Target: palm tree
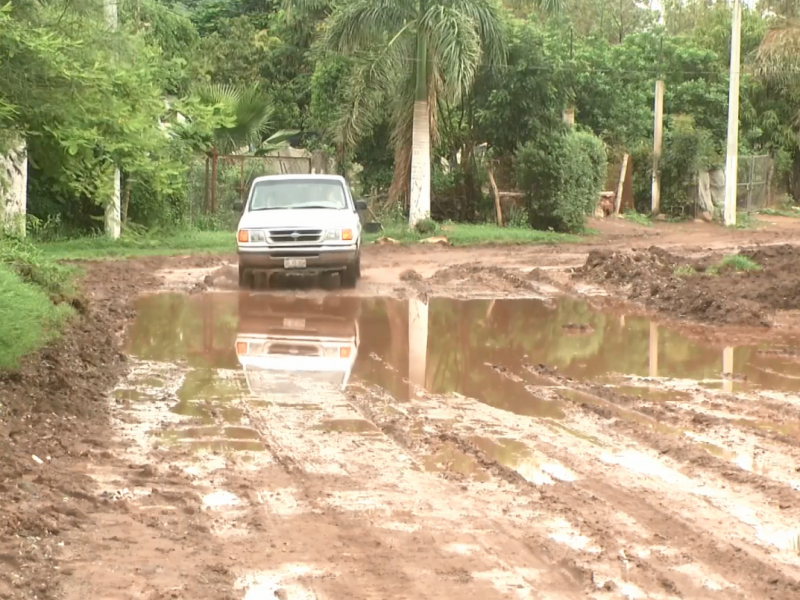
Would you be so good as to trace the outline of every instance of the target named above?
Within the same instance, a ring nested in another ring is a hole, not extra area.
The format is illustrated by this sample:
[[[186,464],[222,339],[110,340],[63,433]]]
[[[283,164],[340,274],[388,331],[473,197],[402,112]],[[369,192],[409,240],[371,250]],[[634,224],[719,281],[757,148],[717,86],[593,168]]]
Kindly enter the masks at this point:
[[[201,102],[210,106],[216,107],[223,118],[222,123],[213,130],[209,147],[206,151],[206,208],[213,213],[216,209],[217,160],[219,155],[233,154],[242,150],[254,150],[258,156],[285,147],[288,139],[298,131],[279,131],[264,139],[271,126],[274,109],[270,100],[255,86],[245,88],[226,84],[206,84],[197,88],[196,93]]]
[[[217,107],[222,116],[227,117],[227,122],[217,127],[213,132],[213,149],[220,154],[228,154],[260,144],[271,124],[274,110],[270,101],[256,86],[245,88],[227,84],[205,84],[196,90],[197,97],[205,104]]]
[[[348,105],[344,107],[338,127],[340,142],[350,147],[381,118],[384,108],[388,106],[393,129],[395,172],[389,196],[409,199],[409,222],[413,225],[430,215],[431,146],[436,134],[436,116],[439,103],[454,100],[469,89],[482,61],[501,63],[505,57],[502,9],[497,0],[343,0],[333,5],[321,39],[323,48],[353,58]],[[291,0],[298,5],[308,4],[310,0]]]

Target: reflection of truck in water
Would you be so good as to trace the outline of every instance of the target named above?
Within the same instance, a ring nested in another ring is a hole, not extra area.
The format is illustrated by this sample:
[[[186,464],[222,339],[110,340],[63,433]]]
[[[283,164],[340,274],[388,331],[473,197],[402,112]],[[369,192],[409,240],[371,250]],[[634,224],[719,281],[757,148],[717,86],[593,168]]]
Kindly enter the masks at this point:
[[[235,351],[243,368],[250,392],[255,395],[287,393],[302,382],[332,386],[342,389],[347,385],[356,358],[359,341],[358,317],[360,306],[358,298],[334,296],[315,298],[301,298],[253,293],[242,293],[239,299],[239,325]]]

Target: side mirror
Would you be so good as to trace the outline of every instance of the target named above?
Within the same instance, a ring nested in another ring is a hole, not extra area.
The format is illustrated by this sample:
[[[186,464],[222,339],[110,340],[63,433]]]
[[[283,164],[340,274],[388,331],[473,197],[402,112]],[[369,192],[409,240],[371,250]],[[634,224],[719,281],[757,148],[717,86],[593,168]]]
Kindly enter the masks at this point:
[[[355,202],[355,204],[356,210],[360,211],[364,211],[368,210],[368,206],[366,202],[362,200],[359,200]]]
[[[238,212],[242,212],[244,208],[244,203],[241,201],[235,201],[232,206],[232,210]]]

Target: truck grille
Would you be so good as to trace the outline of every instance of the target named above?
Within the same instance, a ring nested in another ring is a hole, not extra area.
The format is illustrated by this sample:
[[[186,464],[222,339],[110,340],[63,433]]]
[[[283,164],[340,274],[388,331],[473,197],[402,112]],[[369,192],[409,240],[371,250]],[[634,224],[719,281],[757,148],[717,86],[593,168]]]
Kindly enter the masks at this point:
[[[272,343],[269,348],[269,354],[293,355],[304,356],[317,356],[321,354],[318,347],[311,345],[292,344],[284,343]]]
[[[267,234],[271,243],[283,244],[286,243],[300,243],[317,242],[321,240],[323,231],[319,229],[291,228],[273,229],[268,231]]]

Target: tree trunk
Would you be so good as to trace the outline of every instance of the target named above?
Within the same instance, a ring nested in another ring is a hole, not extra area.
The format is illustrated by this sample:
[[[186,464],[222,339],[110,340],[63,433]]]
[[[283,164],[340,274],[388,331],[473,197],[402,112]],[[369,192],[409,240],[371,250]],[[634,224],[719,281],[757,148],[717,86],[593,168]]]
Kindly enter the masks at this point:
[[[430,122],[430,108],[428,91],[427,44],[424,35],[418,35],[416,61],[416,76],[415,99],[413,112],[412,148],[410,182],[409,205],[409,225],[412,227],[422,220],[430,217],[431,155]]]
[[[6,155],[0,155],[0,225],[3,232],[19,238],[26,236],[27,179],[27,145],[25,139],[19,139]]]
[[[114,239],[119,239],[121,232],[121,176],[120,171],[114,164],[113,169],[113,187],[111,197],[107,199],[105,209],[104,229],[107,237]]]

